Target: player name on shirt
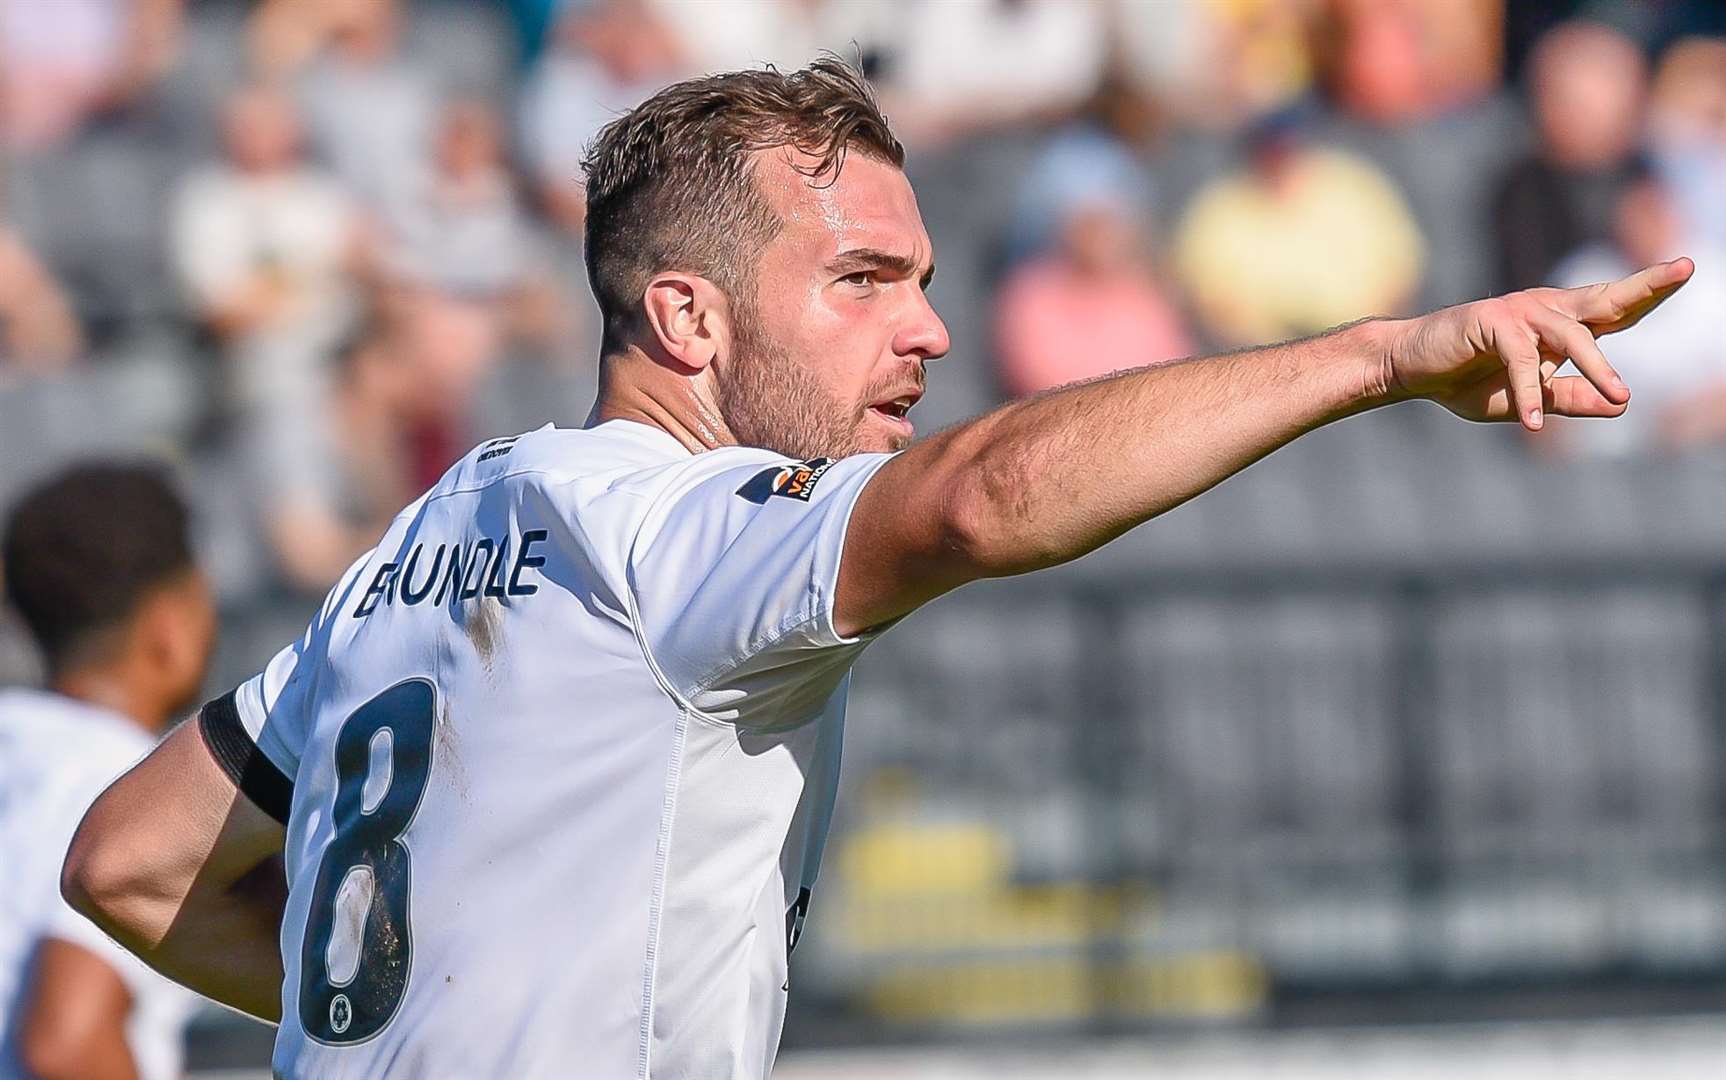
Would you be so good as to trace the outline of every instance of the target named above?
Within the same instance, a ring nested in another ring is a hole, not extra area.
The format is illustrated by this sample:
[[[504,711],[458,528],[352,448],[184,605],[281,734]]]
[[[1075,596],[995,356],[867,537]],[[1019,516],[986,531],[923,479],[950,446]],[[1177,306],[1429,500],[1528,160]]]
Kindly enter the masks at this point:
[[[538,585],[529,579],[547,562],[545,556],[533,553],[536,546],[545,542],[549,533],[543,529],[531,529],[514,536],[507,534],[499,538],[484,536],[454,544],[440,543],[430,550],[424,542],[414,544],[403,562],[381,562],[352,615],[363,619],[381,606],[392,606],[398,601],[409,607],[430,601],[434,607],[481,597],[529,596],[538,592]]]

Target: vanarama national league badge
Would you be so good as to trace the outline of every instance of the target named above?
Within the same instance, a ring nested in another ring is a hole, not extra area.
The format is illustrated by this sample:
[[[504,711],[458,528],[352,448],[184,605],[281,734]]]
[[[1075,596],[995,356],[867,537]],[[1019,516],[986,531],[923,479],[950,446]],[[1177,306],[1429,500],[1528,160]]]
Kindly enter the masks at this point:
[[[769,497],[776,496],[808,502],[817,482],[834,463],[834,459],[819,457],[803,462],[769,468],[752,478],[737,490],[736,494],[749,501],[765,505]]]

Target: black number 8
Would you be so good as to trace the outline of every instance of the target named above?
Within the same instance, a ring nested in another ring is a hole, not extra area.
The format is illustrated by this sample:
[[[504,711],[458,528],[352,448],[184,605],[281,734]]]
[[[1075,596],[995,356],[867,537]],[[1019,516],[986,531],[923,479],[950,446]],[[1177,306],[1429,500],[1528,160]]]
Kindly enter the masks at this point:
[[[404,995],[411,967],[412,941],[408,910],[411,878],[410,852],[400,838],[412,822],[426,787],[431,766],[436,700],[435,687],[425,679],[412,679],[385,690],[350,715],[338,732],[334,751],[338,782],[332,815],[334,834],[320,861],[301,949],[298,1008],[301,1026],[309,1037],[327,1044],[354,1044],[375,1036],[393,1019]],[[363,888],[369,875],[370,897],[354,956],[332,960],[330,952],[339,898],[344,891]],[[387,731],[388,750],[380,777],[373,776],[374,747]]]

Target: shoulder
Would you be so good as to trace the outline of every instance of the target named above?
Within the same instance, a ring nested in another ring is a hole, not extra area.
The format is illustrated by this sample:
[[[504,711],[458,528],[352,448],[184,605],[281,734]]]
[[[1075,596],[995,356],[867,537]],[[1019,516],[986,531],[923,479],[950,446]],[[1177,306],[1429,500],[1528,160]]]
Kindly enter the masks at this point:
[[[28,767],[42,785],[42,792],[61,791],[72,802],[86,801],[152,750],[155,741],[143,730],[117,714],[46,691],[14,690],[0,693],[0,740],[19,767]]]
[[[62,729],[71,744],[66,747],[65,757],[68,763],[75,763],[78,770],[96,778],[104,785],[147,755],[157,741],[135,724],[116,714],[79,702],[69,702]]]
[[[528,433],[489,440],[474,448],[446,475],[432,494],[478,489],[500,482],[564,497],[614,495],[652,501],[671,489],[687,486],[734,468],[785,461],[783,457],[764,450],[730,447],[692,455],[667,433],[641,424],[613,421],[590,429],[561,429],[549,425]]]
[[[49,737],[75,738],[90,749],[128,751],[140,748],[147,750],[154,742],[142,729],[119,714],[52,691],[16,688],[0,691],[0,727],[16,730],[38,731]]]

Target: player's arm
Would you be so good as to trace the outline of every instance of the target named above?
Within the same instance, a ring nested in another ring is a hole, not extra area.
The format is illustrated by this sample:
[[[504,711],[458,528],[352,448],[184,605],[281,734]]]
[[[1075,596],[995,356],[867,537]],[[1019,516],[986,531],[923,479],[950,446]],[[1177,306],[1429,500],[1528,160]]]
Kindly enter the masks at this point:
[[[107,789],[88,811],[74,838],[62,873],[62,890],[69,903],[156,970],[211,999],[272,1023],[279,1021],[283,973],[278,937],[286,893],[280,862],[284,827],[244,796],[209,751],[196,722],[181,724],[156,750]]]
[[[878,626],[971,579],[1020,574],[1072,560],[1207,489],[1307,431],[1345,416],[1394,401],[1424,397],[1472,420],[1517,420],[1537,431],[1544,415],[1617,416],[1630,397],[1594,339],[1632,324],[1683,284],[1694,268],[1687,259],[1657,265],[1617,282],[1569,290],[1541,289],[1449,308],[1413,320],[1366,320],[1313,338],[1255,350],[1125,372],[1009,405],[913,446],[879,469],[857,500],[843,550],[835,607],[835,627],[845,635]],[[1573,361],[1581,376],[1554,377],[1565,358]]]
[[[22,995],[17,1043],[25,1074],[44,1080],[132,1080],[139,1074],[126,1039],[125,1026],[133,1005],[131,992],[119,973],[103,958],[80,945],[49,936],[38,943],[30,968],[30,980]]]

